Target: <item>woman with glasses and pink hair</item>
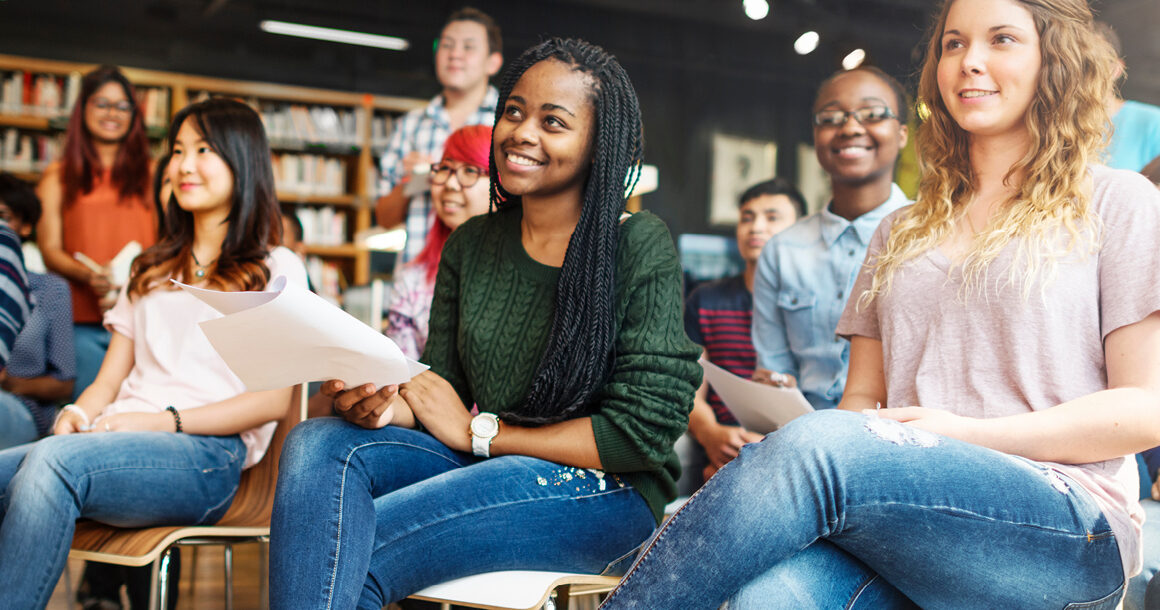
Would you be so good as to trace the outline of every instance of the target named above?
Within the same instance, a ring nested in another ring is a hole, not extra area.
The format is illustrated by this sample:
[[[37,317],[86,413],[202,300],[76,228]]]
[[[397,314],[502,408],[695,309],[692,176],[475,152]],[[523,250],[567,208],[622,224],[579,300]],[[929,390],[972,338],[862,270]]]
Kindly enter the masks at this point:
[[[384,333],[397,343],[406,356],[417,360],[424,349],[428,333],[428,322],[437,271],[443,246],[450,234],[469,218],[488,211],[490,181],[487,175],[492,128],[484,125],[473,125],[459,129],[447,139],[441,161],[432,165],[430,174],[431,194],[435,216],[424,248],[416,258],[398,272],[392,290],[387,314],[388,326]]]

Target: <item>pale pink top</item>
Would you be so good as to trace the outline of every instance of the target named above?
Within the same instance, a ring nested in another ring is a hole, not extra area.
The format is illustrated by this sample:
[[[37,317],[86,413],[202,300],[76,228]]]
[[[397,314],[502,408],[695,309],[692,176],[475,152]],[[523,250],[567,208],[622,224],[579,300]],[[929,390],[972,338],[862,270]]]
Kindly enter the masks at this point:
[[[989,418],[1045,409],[1108,388],[1103,343],[1110,332],[1142,320],[1160,307],[1160,191],[1137,173],[1094,166],[1092,210],[1104,227],[1096,254],[1074,254],[1060,263],[1054,278],[1036,285],[1025,301],[1019,287],[1005,283],[1018,245],[1012,242],[992,264],[984,294],[961,295],[961,271],[935,248],[904,265],[895,273],[893,290],[858,310],[858,297],[870,287],[871,274],[862,269],[836,332],[844,336],[858,335],[882,340],[888,407],[918,406],[942,409],[967,417]],[[1141,561],[1140,535],[1143,515],[1138,502],[1139,487],[1135,460],[1128,456],[1095,463],[1072,465],[1049,463],[1044,465],[1075,480],[1094,498],[1115,533],[1126,575],[1139,572]],[[870,245],[866,261],[873,261],[885,242],[893,221],[909,212],[906,207],[883,220]]]
[[[133,340],[134,366],[121,385],[115,400],[103,410],[103,414],[130,412],[162,412],[170,405],[183,412],[236,396],[247,390],[213,348],[199,326],[199,322],[222,317],[220,313],[183,290],[158,288],[135,300],[130,300],[123,289],[115,306],[104,315],[105,326]],[[288,248],[276,247],[266,260],[272,279],[282,274],[291,282],[306,287],[306,274],[301,260]],[[245,467],[253,466],[263,457],[277,423],[273,421],[241,433],[247,452]]]

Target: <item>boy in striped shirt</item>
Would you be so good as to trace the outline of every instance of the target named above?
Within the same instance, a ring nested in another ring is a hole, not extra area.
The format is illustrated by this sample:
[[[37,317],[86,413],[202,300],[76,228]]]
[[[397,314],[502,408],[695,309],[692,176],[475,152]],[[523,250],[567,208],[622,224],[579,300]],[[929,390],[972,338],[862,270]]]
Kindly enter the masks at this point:
[[[749,187],[740,198],[740,220],[736,228],[736,239],[745,268],[742,274],[698,286],[687,299],[685,314],[686,332],[692,340],[703,347],[703,358],[747,380],[754,372],[756,356],[751,337],[753,302],[752,294],[757,263],[762,248],[773,235],[790,226],[806,212],[805,199],[790,182],[783,178],[775,178]],[[689,423],[689,434],[695,441],[690,462],[682,464],[684,471],[680,484],[682,495],[690,493],[736,455],[744,443],[760,441],[763,436],[741,428],[716,393],[704,381],[696,395]]]

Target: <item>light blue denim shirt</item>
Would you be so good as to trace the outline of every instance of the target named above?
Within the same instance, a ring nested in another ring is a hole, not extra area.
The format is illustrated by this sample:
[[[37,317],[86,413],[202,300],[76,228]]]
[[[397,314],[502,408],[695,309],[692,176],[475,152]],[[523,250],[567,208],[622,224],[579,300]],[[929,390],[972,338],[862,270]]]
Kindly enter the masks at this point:
[[[888,199],[882,205],[850,222],[825,208],[776,235],[765,245],[759,258],[755,282],[752,336],[759,366],[768,370],[795,375],[805,396],[815,409],[834,408],[841,398],[847,375],[849,343],[835,335],[835,331],[871,239],[880,222],[892,212],[911,203],[895,183]]]

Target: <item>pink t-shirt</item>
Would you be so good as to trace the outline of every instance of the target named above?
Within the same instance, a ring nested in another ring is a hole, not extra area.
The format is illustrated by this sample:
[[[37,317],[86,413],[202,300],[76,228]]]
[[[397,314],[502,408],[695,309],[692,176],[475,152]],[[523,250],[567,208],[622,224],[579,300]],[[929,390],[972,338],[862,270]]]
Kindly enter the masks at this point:
[[[121,385],[115,400],[104,409],[102,415],[129,412],[160,412],[170,405],[185,411],[233,397],[245,392],[245,388],[213,348],[198,325],[202,321],[218,318],[222,315],[185,291],[158,288],[135,300],[130,300],[123,289],[115,306],[104,315],[105,326],[133,340],[134,366]],[[291,282],[306,286],[306,272],[300,260],[291,250],[277,246],[266,260],[272,278],[283,275]],[[245,431],[240,435],[247,449],[245,468],[252,466],[263,457],[277,423],[269,422],[261,426]]]
[[[1012,242],[992,264],[984,291],[966,295],[961,292],[962,271],[935,248],[897,269],[891,291],[858,308],[858,297],[870,287],[871,274],[863,267],[836,332],[843,336],[857,335],[882,340],[888,407],[919,406],[942,409],[967,417],[991,418],[1044,409],[1108,388],[1103,341],[1113,330],[1140,321],[1160,308],[1160,192],[1140,174],[1093,165],[1092,212],[1103,225],[1097,253],[1080,248],[1059,263],[1054,278],[1034,285],[1028,299],[1022,297],[1021,286],[1006,283],[1019,244]],[[1072,465],[1049,463],[1044,465],[1074,479],[1095,499],[1116,536],[1126,574],[1139,572],[1141,560],[1140,533],[1143,517],[1138,501],[1136,461],[1129,456],[1095,463]],[[870,245],[866,261],[873,261],[888,237],[893,221],[909,211],[906,207],[883,220]]]

